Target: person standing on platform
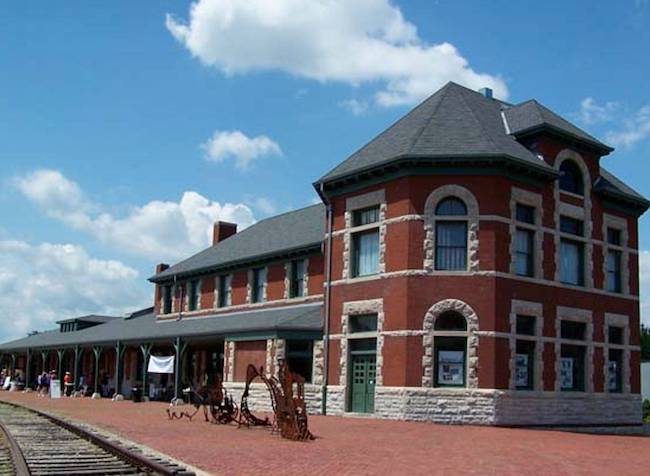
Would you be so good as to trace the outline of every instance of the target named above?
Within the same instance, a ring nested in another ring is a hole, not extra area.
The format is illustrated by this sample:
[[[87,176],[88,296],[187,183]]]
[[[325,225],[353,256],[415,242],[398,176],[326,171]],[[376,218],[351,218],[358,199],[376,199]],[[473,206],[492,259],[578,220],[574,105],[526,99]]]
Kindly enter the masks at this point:
[[[66,373],[65,371],[64,382],[64,396],[69,397],[71,396],[73,388],[73,380],[70,372],[68,370]]]

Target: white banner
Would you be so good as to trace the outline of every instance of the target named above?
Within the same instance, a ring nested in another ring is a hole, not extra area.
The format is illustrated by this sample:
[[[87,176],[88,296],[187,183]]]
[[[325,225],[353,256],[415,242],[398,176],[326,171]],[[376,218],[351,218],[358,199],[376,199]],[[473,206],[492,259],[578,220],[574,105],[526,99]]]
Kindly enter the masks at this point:
[[[60,380],[56,379],[50,381],[50,398],[55,399],[61,398],[61,391]]]
[[[174,364],[175,356],[150,356],[148,367],[148,373],[174,374]]]

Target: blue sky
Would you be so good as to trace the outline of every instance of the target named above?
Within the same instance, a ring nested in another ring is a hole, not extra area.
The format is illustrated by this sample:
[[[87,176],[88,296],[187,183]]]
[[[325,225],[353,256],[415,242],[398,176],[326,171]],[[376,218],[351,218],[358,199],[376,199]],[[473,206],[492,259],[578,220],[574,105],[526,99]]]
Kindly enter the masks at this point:
[[[650,154],[650,97],[647,81],[650,71],[650,3],[646,0],[607,2],[520,2],[402,1],[370,0],[316,4],[305,0],[223,2],[202,0],[190,15],[190,2],[59,2],[1,2],[0,7],[0,276],[0,304],[8,315],[17,315],[15,328],[0,333],[8,336],[48,325],[54,320],[84,312],[122,312],[151,302],[151,290],[146,281],[157,261],[172,261],[204,246],[208,239],[207,225],[216,217],[237,221],[244,226],[267,215],[312,203],[315,198],[311,183],[445,82],[452,79],[473,88],[488,85],[513,103],[535,98],[618,149],[602,163],[643,194],[650,195],[646,159]],[[650,218],[641,219],[641,250],[650,250]],[[644,277],[650,273],[650,260],[641,255]]]

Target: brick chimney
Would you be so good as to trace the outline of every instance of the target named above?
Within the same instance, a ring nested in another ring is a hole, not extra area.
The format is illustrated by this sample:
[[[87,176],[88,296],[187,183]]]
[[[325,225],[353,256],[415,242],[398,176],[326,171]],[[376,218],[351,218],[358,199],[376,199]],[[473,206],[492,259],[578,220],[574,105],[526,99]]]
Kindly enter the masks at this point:
[[[170,264],[160,263],[158,265],[157,263],[155,270],[155,274],[158,274],[164,271],[170,267]]]
[[[217,221],[213,226],[213,246],[222,241],[233,235],[237,233],[237,224],[233,223],[225,222],[221,221]]]

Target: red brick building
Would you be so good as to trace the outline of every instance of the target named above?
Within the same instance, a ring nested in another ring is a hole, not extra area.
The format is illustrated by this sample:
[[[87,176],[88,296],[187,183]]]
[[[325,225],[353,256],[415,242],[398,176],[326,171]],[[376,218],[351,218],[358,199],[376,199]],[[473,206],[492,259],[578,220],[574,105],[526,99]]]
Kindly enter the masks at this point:
[[[650,203],[600,166],[600,159],[614,150],[533,100],[515,106],[492,98],[489,90],[474,92],[451,82],[313,184],[324,203],[264,220],[240,233],[231,224],[215,224],[215,245],[173,266],[160,265],[151,279],[156,285],[153,312],[133,323],[134,331],[118,340],[128,347],[143,341],[168,342],[183,339],[192,351],[191,358],[177,352],[195,383],[205,377],[209,355],[219,354],[226,387],[236,394],[242,389],[246,364],[254,363],[272,374],[281,358],[306,377],[310,409],[331,414],[370,412],[380,417],[458,423],[548,425],[640,424],[638,219]],[[126,326],[111,321],[55,345],[62,346],[118,341],[104,326]],[[27,348],[53,348],[47,341],[23,340],[1,346],[7,353]],[[258,404],[264,405],[265,395],[257,393]]]

